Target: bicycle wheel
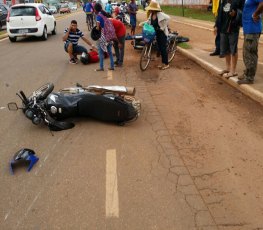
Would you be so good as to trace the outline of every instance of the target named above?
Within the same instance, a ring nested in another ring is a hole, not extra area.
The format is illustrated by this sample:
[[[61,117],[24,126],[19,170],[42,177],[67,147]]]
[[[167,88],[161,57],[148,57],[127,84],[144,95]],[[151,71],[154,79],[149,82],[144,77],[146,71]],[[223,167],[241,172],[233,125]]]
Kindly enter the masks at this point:
[[[170,63],[173,59],[175,55],[175,53],[177,49],[177,44],[175,39],[171,39],[168,43],[167,49],[168,59],[168,63]]]
[[[140,67],[141,71],[145,71],[147,68],[149,64],[151,59],[151,55],[152,43],[147,43],[149,44],[145,44],[145,46],[144,46],[141,54],[140,63]]]

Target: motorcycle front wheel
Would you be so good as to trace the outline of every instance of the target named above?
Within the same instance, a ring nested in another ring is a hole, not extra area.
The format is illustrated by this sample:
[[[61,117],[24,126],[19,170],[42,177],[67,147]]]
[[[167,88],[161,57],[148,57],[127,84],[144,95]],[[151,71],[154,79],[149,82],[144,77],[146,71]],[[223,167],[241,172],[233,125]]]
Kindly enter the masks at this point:
[[[53,83],[48,83],[44,85],[39,88],[32,93],[33,94],[29,96],[29,100],[34,96],[35,96],[37,100],[42,100],[44,99],[53,91],[54,87]]]
[[[168,63],[170,63],[173,59],[175,55],[175,53],[177,49],[177,43],[175,39],[173,39],[169,41],[167,48],[168,59]]]
[[[149,65],[151,59],[151,55],[152,43],[147,43],[143,48],[141,55],[140,62],[140,67],[141,71],[145,71]]]

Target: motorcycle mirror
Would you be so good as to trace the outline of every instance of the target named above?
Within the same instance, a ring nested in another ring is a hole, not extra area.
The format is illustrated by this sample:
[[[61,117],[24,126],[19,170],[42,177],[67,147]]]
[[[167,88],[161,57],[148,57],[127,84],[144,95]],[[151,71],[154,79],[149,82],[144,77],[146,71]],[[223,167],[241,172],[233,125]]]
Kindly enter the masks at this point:
[[[19,109],[16,103],[15,102],[12,102],[8,103],[8,109],[11,111],[17,111]]]

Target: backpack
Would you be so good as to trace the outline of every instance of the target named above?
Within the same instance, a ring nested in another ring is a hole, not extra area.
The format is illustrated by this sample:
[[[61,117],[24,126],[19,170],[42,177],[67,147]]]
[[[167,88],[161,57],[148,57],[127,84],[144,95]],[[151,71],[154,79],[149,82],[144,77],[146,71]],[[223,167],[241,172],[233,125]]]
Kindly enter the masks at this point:
[[[104,22],[104,26],[103,31],[106,41],[107,42],[114,41],[112,40],[117,40],[117,35],[116,37],[115,29],[112,22],[106,17],[102,14],[99,15],[103,18]]]

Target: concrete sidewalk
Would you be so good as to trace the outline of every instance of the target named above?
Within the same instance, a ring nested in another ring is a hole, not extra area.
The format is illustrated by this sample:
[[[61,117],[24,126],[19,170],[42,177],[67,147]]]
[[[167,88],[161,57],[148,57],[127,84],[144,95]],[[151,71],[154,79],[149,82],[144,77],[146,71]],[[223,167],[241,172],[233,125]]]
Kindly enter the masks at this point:
[[[258,102],[263,106],[263,64],[262,60],[263,50],[263,36],[261,36],[259,47],[259,59],[257,71],[254,84],[250,85],[237,85],[237,77],[233,77],[227,80],[219,74],[225,69],[225,58],[220,58],[217,56],[210,56],[209,53],[211,52],[204,48],[208,45],[214,48],[214,39],[211,39],[210,44],[207,44],[208,41],[206,39],[203,46],[201,41],[191,43],[191,35],[190,40],[191,49],[183,49],[178,47],[179,52],[191,59],[216,76],[222,79],[226,82],[239,90],[254,100]],[[179,17],[172,17],[172,21],[176,24],[182,24],[193,27],[201,31],[207,30],[212,31],[213,27],[213,23],[209,22],[185,18]],[[239,75],[242,75],[244,67],[242,56],[242,48],[239,52],[239,57],[237,65],[237,71]],[[239,46],[243,46],[242,34],[241,30],[241,35],[239,41]],[[180,35],[184,36],[180,31],[179,30]]]

